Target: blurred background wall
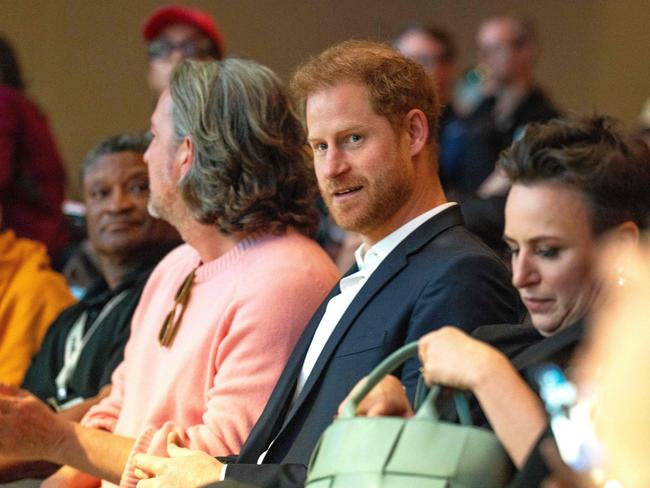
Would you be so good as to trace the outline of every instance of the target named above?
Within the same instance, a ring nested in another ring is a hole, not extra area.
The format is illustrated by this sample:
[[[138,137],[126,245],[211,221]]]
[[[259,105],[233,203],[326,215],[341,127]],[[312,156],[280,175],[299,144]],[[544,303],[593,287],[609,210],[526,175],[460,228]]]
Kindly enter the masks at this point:
[[[645,99],[650,96],[650,3],[646,0],[489,0],[195,0],[188,3],[213,13],[224,35],[228,55],[255,59],[269,66],[287,80],[297,63],[337,41],[352,38],[388,40],[409,21],[430,22],[445,27],[455,36],[459,48],[461,68],[471,65],[475,59],[474,34],[481,19],[491,14],[504,12],[522,15],[535,21],[542,46],[536,73],[539,80],[559,106],[566,110],[586,112],[601,111],[620,117],[633,125]],[[0,31],[14,43],[20,57],[31,95],[48,114],[68,169],[70,196],[77,196],[77,167],[86,151],[105,136],[125,130],[146,129],[154,101],[145,81],[145,47],[140,36],[140,26],[145,16],[153,9],[168,2],[151,0],[0,0]]]

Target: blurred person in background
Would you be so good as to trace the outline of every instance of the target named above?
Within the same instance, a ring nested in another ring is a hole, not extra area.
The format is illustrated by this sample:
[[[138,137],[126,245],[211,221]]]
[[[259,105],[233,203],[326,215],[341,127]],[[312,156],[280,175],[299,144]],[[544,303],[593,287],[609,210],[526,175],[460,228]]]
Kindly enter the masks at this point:
[[[492,171],[501,151],[520,138],[527,124],[531,122],[545,122],[560,115],[558,111],[534,79],[533,70],[539,51],[535,27],[530,21],[512,16],[498,16],[484,20],[479,27],[476,38],[480,68],[483,75],[482,84],[484,98],[468,119],[474,137],[481,143],[482,154],[468,155],[471,164],[469,180],[463,183],[468,190],[475,190]]]
[[[456,46],[451,36],[446,30],[436,27],[416,24],[406,28],[397,36],[393,43],[394,47],[403,54],[421,64],[437,85],[441,109],[438,138],[439,154],[439,170],[441,181],[445,190],[449,189],[457,178],[458,165],[467,140],[466,127],[456,111],[453,102],[454,85],[456,81],[457,69],[456,63],[457,57]]]
[[[6,38],[0,36],[0,204],[3,209],[3,220],[2,229],[12,229],[18,237],[23,237],[44,243],[56,267],[60,269],[60,254],[70,238],[62,211],[65,185],[65,171],[54,138],[44,114],[25,94],[25,84],[14,49]]]
[[[617,480],[624,488],[650,487],[650,468],[647,462],[650,455],[650,422],[647,414],[650,409],[650,394],[647,386],[650,382],[650,315],[648,311],[648,298],[650,294],[650,249],[647,245],[636,254],[624,257],[616,247],[604,264],[610,283],[615,283],[611,304],[603,312],[599,318],[593,340],[584,356],[587,368],[594,373],[586,389],[595,384],[597,391],[596,404],[601,408],[594,419],[595,429],[604,446],[604,478]]]
[[[539,50],[535,27],[530,21],[516,17],[503,15],[488,18],[481,23],[476,36],[483,97],[474,111],[465,118],[468,130],[468,143],[462,157],[453,187],[463,205],[463,212],[467,226],[501,254],[505,249],[501,237],[503,233],[503,211],[510,181],[500,172],[495,170],[495,164],[501,152],[521,137],[527,124],[531,122],[545,122],[560,115],[558,111],[534,79],[533,70]]]
[[[157,97],[168,87],[172,71],[183,59],[208,60],[219,60],[224,58],[224,43],[222,35],[214,19],[207,13],[198,9],[179,5],[172,5],[158,8],[148,16],[142,27],[142,36],[147,43],[148,65],[148,84]]]

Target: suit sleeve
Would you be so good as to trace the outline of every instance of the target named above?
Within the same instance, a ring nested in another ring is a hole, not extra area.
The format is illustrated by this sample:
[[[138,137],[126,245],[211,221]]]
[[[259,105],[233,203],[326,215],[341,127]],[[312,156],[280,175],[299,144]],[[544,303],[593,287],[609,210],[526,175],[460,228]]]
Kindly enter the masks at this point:
[[[261,488],[303,488],[305,483],[307,472],[306,466],[299,464],[264,464],[260,465],[252,464],[233,464],[228,466],[226,473],[226,480],[222,483],[211,485],[215,488],[226,488],[229,481],[235,480],[235,481]],[[236,484],[229,484],[234,488]]]
[[[432,278],[422,290],[416,301],[410,320],[405,343],[417,340],[424,335],[447,325],[453,325],[469,333],[478,326],[499,323],[518,323],[522,315],[517,294],[510,284],[510,277],[506,268],[497,258],[487,254],[472,253],[460,256],[451,261],[439,275]],[[401,374],[402,383],[406,386],[410,398],[413,399],[419,373],[419,360],[415,358],[405,364]]]

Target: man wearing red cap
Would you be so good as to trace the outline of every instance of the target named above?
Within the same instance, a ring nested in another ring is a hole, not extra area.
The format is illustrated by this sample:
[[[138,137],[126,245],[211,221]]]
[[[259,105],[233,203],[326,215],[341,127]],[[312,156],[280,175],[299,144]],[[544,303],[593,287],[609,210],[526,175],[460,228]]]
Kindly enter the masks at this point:
[[[148,82],[152,90],[158,95],[168,87],[170,76],[173,69],[179,62],[185,59],[210,60],[219,60],[223,58],[224,50],[223,39],[218,27],[213,19],[209,14],[193,8],[177,5],[172,5],[157,9],[145,20],[142,30],[143,37],[148,43]]]

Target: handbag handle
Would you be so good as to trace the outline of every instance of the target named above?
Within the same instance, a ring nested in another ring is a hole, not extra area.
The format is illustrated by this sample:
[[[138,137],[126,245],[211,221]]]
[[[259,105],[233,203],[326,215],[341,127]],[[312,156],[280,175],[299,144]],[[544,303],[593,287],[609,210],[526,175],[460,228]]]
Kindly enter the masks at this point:
[[[340,418],[350,418],[355,417],[357,408],[359,404],[365,397],[381,380],[411,358],[417,356],[418,352],[418,341],[414,341],[403,346],[391,354],[380,363],[368,376],[364,384],[346,403],[343,408]],[[435,407],[435,401],[441,389],[440,385],[434,385],[427,394],[416,414],[416,418],[424,418],[432,420],[438,420],[438,413]],[[461,425],[472,425],[471,418],[467,401],[462,392],[454,389],[454,401]]]

